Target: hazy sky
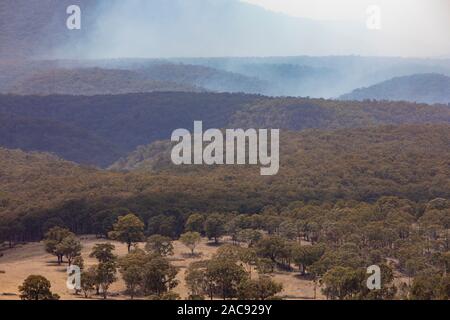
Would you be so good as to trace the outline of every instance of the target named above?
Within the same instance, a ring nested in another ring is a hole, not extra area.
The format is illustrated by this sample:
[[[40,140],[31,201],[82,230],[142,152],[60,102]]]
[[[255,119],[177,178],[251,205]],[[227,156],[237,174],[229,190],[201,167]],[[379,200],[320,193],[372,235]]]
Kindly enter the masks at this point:
[[[81,52],[70,50],[75,56],[84,55],[90,57],[171,57],[218,56],[275,56],[298,55],[356,55],[379,56],[428,57],[450,57],[450,0],[126,0],[108,0],[96,16],[97,26],[92,35],[89,46],[82,42]],[[368,19],[367,8],[371,5],[378,5],[381,10],[381,30],[369,30],[365,24]]]
[[[259,5],[267,9],[293,16],[322,20],[359,21],[364,24],[367,19],[366,9],[372,5],[377,5],[381,10],[381,18],[382,28],[378,33],[378,37],[381,41],[387,54],[417,56],[450,55],[450,0],[240,0],[253,4]]]
[[[440,12],[444,14],[449,18],[450,16],[450,1],[446,0],[241,0],[241,1],[259,5],[267,9],[283,13],[294,16],[325,20],[360,20],[365,19],[366,9],[371,5],[379,5],[383,10],[387,18],[407,22],[419,17],[429,22],[436,18],[435,14]]]

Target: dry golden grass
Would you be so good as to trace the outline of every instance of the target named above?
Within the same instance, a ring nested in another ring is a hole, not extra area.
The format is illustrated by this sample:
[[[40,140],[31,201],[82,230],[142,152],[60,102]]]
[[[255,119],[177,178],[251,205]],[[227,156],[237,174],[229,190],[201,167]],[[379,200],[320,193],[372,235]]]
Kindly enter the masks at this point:
[[[6,300],[19,299],[18,286],[22,284],[23,280],[32,274],[38,274],[47,278],[52,284],[51,290],[65,300],[73,300],[84,299],[84,297],[74,295],[72,291],[66,288],[66,271],[67,265],[58,266],[55,257],[45,252],[43,243],[31,243],[1,252],[5,254],[0,259],[0,300]],[[195,250],[201,255],[193,257],[189,255],[189,250],[178,241],[174,241],[174,255],[170,257],[171,262],[180,269],[177,278],[181,283],[173,290],[185,300],[188,295],[188,290],[183,279],[187,269],[192,262],[210,258],[217,250],[218,246],[210,245],[205,238]],[[302,279],[294,272],[276,272],[272,276],[275,281],[283,284],[283,292],[279,295],[287,299],[312,299],[314,295],[314,282]],[[96,243],[112,242],[116,247],[116,255],[123,256],[128,252],[125,245],[117,242],[109,241],[90,236],[81,238],[83,247],[82,254],[87,267],[97,263],[95,259],[89,258],[89,254]],[[119,275],[119,280],[111,286],[109,299],[129,299],[123,293],[125,286]],[[318,299],[324,298],[320,293],[320,289],[317,289]]]

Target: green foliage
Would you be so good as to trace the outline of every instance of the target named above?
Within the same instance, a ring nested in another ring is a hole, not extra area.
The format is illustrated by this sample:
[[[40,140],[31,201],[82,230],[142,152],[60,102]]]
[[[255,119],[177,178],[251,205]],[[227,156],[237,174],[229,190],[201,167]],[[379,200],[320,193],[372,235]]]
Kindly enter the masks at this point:
[[[100,211],[92,215],[93,225],[93,231],[97,236],[107,238],[109,232],[113,230],[114,223],[117,221],[118,217],[125,213],[127,214],[131,212],[125,208],[114,208],[112,209],[108,209]]]
[[[260,240],[256,245],[256,249],[259,256],[270,259],[274,262],[284,257],[285,254],[288,249],[287,248],[286,240],[278,236],[269,236],[271,237],[266,237]]]
[[[323,276],[322,281],[325,287],[322,291],[327,298],[333,300],[337,299],[341,300],[354,298],[358,294],[362,291],[365,285],[365,275],[363,270],[358,269],[354,269],[342,267],[335,267],[330,270]]]
[[[419,275],[415,277],[410,290],[410,298],[414,300],[431,300],[435,299],[439,296],[439,292],[440,276],[435,274],[428,275]]]
[[[51,292],[51,285],[49,280],[42,276],[36,275],[32,275],[25,279],[23,283],[19,288],[20,293],[20,298],[23,300],[58,300],[59,296]]]
[[[315,263],[320,260],[324,253],[325,253],[325,249],[324,245],[319,245],[307,246],[295,245],[292,254],[294,263],[298,265],[303,275],[307,272],[307,268]]]
[[[97,266],[93,266],[88,269],[83,271],[81,274],[81,289],[84,294],[85,298],[89,298],[94,291],[98,285],[97,284]]]
[[[171,238],[159,235],[151,235],[147,240],[145,248],[149,253],[151,253],[159,255],[163,257],[171,255],[173,255],[173,247],[172,240]]]
[[[119,217],[117,222],[113,226],[113,231],[109,232],[109,237],[114,240],[117,240],[127,244],[129,253],[131,249],[131,246],[144,239],[144,224],[138,217],[133,214],[127,214],[129,215]]]
[[[174,237],[176,234],[178,229],[176,217],[169,215],[161,214],[150,218],[148,221],[147,233],[151,235],[155,234],[170,237]]]
[[[225,300],[237,297],[238,293],[238,288],[241,282],[249,279],[249,274],[240,262],[240,249],[233,246],[222,246],[218,251],[210,260],[202,261],[196,263],[192,263],[188,270],[185,279],[190,291],[190,296],[200,298],[206,295],[212,299],[216,296]]]
[[[107,167],[137,147],[154,141],[167,139],[176,128],[192,128],[194,120],[202,119],[207,126],[219,128],[226,126],[231,114],[245,105],[262,97],[255,96],[205,93],[199,94],[189,93],[163,92],[129,95],[115,95],[128,86],[132,87],[161,88],[190,88],[186,86],[151,80],[137,81],[139,75],[129,71],[92,69],[78,71],[58,69],[52,73],[45,73],[42,81],[32,77],[23,84],[25,90],[34,88],[39,91],[46,90],[42,85],[49,81],[62,80],[50,87],[61,92],[85,91],[89,88],[88,94],[101,91],[109,91],[114,87],[121,87],[112,95],[85,97],[76,95],[47,97],[39,96],[26,96],[0,95],[0,145],[13,149],[19,148],[30,151],[52,152],[65,159],[83,164]],[[115,81],[128,74],[131,77],[127,83]],[[93,81],[97,83],[93,86],[87,85]],[[60,88],[70,84],[69,89]]]
[[[108,292],[109,288],[117,279],[117,265],[116,261],[109,261],[105,262],[100,262],[96,269],[96,273],[95,282],[98,286],[102,295],[104,299],[107,299]]]
[[[69,266],[72,265],[72,261],[77,257],[80,256],[82,247],[80,241],[74,236],[72,235],[68,235],[70,236],[65,237],[56,247],[55,251],[65,256],[68,262]]]
[[[79,242],[76,238],[74,234],[67,229],[62,228],[58,227],[54,227],[46,232],[44,241],[45,245],[46,251],[54,255],[58,258],[58,264],[61,264],[63,261],[63,256],[67,256],[69,260],[69,265],[74,256],[78,256],[81,250],[81,246]]]
[[[136,249],[124,257],[119,260],[120,271],[127,287],[127,291],[130,295],[132,299],[137,295],[151,296],[154,295],[163,296],[168,293],[178,284],[176,277],[178,270],[170,264],[170,262],[165,258],[158,254],[150,254],[140,249]]]
[[[196,232],[187,232],[181,235],[179,240],[187,247],[191,250],[191,254],[194,255],[194,251],[195,249],[201,241],[201,237],[200,233]]]
[[[151,294],[161,295],[165,294],[175,287],[178,283],[176,276],[178,272],[177,268],[171,265],[169,261],[162,257],[155,256],[148,259],[148,260],[144,266],[143,288],[145,295],[153,295]]]
[[[206,235],[209,239],[214,239],[215,243],[218,243],[219,239],[225,232],[225,221],[224,216],[218,213],[215,213],[210,215],[206,218],[204,225],[204,228]]]
[[[79,267],[81,269],[79,270],[84,270],[85,264],[83,257],[80,255],[73,257],[73,262],[71,263],[75,266]]]
[[[124,281],[126,285],[127,293],[131,296],[129,297],[133,300],[138,291],[139,286],[142,284],[144,277],[143,270],[144,269],[137,265],[130,265],[130,266],[121,270],[122,278]]]
[[[257,279],[248,279],[240,283],[238,290],[238,298],[242,300],[266,300],[272,298],[277,294],[282,291],[282,285],[275,282],[268,276],[261,276]]]
[[[366,100],[370,99],[383,100],[412,101],[432,104],[435,103],[441,103],[445,104],[450,102],[450,77],[440,74],[435,73],[429,74],[422,73],[412,75],[394,78],[369,87],[355,90],[348,94],[341,96],[341,99],[348,100]]]
[[[100,263],[104,263],[116,261],[117,257],[113,252],[115,250],[115,246],[113,244],[109,243],[104,243],[102,244],[96,244],[93,248],[90,254],[90,257],[96,258]]]
[[[245,279],[249,277],[243,267],[236,263],[237,262],[230,258],[224,258],[215,257],[208,262],[206,269],[205,276],[210,286],[212,286],[212,291],[220,295],[221,298],[225,300],[228,298],[232,298],[237,296],[238,285]]]
[[[201,234],[205,233],[204,232],[204,221],[205,219],[203,215],[198,213],[195,213],[190,215],[186,221],[185,228],[186,232],[197,232]]]
[[[111,229],[111,215],[126,214],[129,209],[117,214],[117,208],[132,208],[147,224],[148,234],[159,234],[176,238],[180,235],[190,213],[201,211],[204,218],[217,211],[223,214],[234,212],[248,216],[249,220],[238,218],[233,224],[233,237],[242,229],[263,228],[270,233],[284,232],[284,226],[288,227],[292,237],[293,228],[286,221],[279,231],[283,218],[272,214],[259,217],[254,213],[260,213],[270,206],[285,207],[302,200],[306,216],[309,203],[333,204],[344,199],[371,204],[386,195],[398,197],[413,202],[415,206],[439,198],[449,198],[448,166],[440,159],[448,157],[445,142],[449,134],[448,126],[434,125],[342,130],[333,132],[314,131],[301,133],[286,133],[282,137],[282,166],[279,175],[271,178],[271,183],[267,183],[255,168],[195,168],[195,178],[186,167],[186,173],[168,168],[156,173],[114,173],[79,167],[47,155],[26,153],[0,149],[0,158],[3,164],[0,170],[3,179],[2,198],[8,199],[6,206],[0,206],[1,226],[8,231],[2,234],[13,242],[19,240],[40,240],[47,225],[62,224],[77,233],[104,233]],[[382,211],[375,213],[388,220],[382,226],[378,223],[368,226],[372,230],[369,239],[377,247],[381,245],[376,232],[382,229],[392,240],[396,231],[407,237],[405,229],[420,213],[419,207],[399,215],[392,211],[389,217]],[[300,221],[294,220],[298,235],[313,241],[317,240],[318,221]],[[325,236],[331,241],[338,233],[345,224],[335,223],[326,227],[331,231]],[[439,221],[434,212],[426,210],[429,228],[436,224],[431,219]],[[396,154],[396,162],[389,158],[391,154]],[[22,176],[33,177],[23,182]],[[231,218],[223,225],[228,228]],[[104,215],[105,228],[101,226]],[[106,209],[106,214],[97,215]],[[446,213],[438,213],[444,218]]]

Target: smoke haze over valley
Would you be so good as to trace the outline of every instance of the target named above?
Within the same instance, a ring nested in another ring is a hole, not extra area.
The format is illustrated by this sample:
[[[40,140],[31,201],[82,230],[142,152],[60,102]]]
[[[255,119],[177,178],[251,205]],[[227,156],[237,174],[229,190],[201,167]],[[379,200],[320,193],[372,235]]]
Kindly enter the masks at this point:
[[[14,44],[23,55],[33,54],[43,57],[63,58],[174,57],[254,56],[331,55],[351,55],[425,57],[441,57],[450,55],[450,41],[447,33],[450,27],[450,4],[447,0],[413,1],[360,1],[346,0],[339,4],[335,1],[323,0],[319,2],[286,0],[278,2],[278,7],[262,0],[247,1],[253,4],[237,0],[71,0],[56,1],[52,0],[4,0],[0,5],[0,31],[2,43],[0,55],[6,55]],[[82,13],[82,30],[67,30],[64,25],[67,18],[66,9],[71,4],[79,5]],[[383,24],[380,30],[369,30],[366,25],[367,16],[366,9],[373,4],[380,5]],[[17,53],[10,53],[10,57],[17,57]]]
[[[450,300],[450,0],[0,0],[0,300],[97,300],[101,299],[178,300],[262,300],[270,306],[273,300]],[[71,289],[65,269],[71,267],[82,286]],[[381,284],[375,288],[368,280],[374,277]],[[261,169],[274,168],[267,177]]]

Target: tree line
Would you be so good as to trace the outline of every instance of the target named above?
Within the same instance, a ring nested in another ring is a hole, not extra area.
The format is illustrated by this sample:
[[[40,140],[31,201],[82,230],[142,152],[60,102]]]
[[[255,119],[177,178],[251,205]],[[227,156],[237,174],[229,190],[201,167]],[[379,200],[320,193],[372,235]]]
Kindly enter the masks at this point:
[[[450,295],[448,269],[450,262],[449,246],[450,202],[439,197],[422,206],[408,200],[394,197],[383,197],[373,204],[343,201],[336,204],[306,205],[300,201],[283,208],[267,207],[261,214],[215,213],[211,214],[193,213],[185,220],[181,234],[176,232],[176,223],[167,217],[153,217],[146,224],[137,216],[131,213],[120,215],[100,236],[126,243],[129,252],[124,258],[118,258],[113,255],[114,246],[107,244],[97,245],[92,254],[99,260],[99,265],[83,271],[89,288],[85,291],[89,297],[90,292],[104,293],[116,279],[117,269],[121,273],[131,297],[140,296],[152,296],[156,298],[177,298],[171,290],[177,285],[176,276],[178,272],[168,259],[173,253],[172,241],[179,239],[194,257],[202,236],[216,243],[220,243],[225,235],[231,239],[231,243],[222,245],[211,259],[194,262],[188,268],[185,279],[191,299],[219,298],[226,299],[242,298],[263,299],[275,298],[283,289],[270,276],[278,270],[297,273],[302,277],[314,282],[316,290],[320,289],[328,299],[448,299]],[[60,264],[65,257],[68,263],[80,263],[80,243],[69,230],[59,227],[53,227],[46,233],[45,242],[48,252],[54,254]],[[383,287],[379,290],[368,290],[366,268],[373,264],[381,266]],[[393,280],[400,275],[408,281],[399,283]],[[137,244],[146,241],[145,248],[139,248]]]

